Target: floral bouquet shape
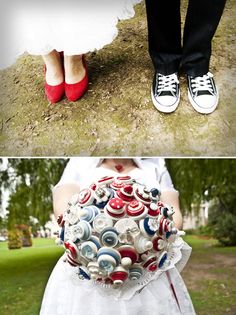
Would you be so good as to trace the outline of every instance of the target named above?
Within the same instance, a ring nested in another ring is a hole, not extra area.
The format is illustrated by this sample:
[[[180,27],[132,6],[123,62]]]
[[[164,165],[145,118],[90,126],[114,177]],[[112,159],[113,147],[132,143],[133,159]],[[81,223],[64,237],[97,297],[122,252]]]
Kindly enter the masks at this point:
[[[174,209],[160,201],[160,191],[154,187],[150,189],[128,176],[121,176],[117,177],[103,177],[94,183],[88,188],[84,189],[72,197],[65,212],[57,218],[61,229],[57,243],[63,244],[65,251],[65,261],[72,266],[78,268],[79,278],[93,280],[106,284],[111,284],[114,288],[121,287],[124,283],[141,279],[144,274],[163,270],[169,267],[173,258],[173,245],[183,232],[176,229],[173,220]]]

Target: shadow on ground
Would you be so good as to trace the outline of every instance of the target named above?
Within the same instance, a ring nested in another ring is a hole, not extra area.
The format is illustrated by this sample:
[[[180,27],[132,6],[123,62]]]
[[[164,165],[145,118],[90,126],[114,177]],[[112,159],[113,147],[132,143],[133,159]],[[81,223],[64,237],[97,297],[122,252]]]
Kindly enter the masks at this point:
[[[2,156],[25,156],[104,155],[149,156],[153,155],[176,156],[231,156],[236,155],[236,147],[235,138],[236,134],[235,77],[235,25],[236,3],[232,0],[228,0],[224,15],[213,42],[213,53],[211,65],[211,70],[214,74],[220,91],[220,103],[218,109],[211,115],[201,115],[195,112],[187,100],[185,76],[181,77],[181,102],[177,111],[169,115],[162,114],[156,111],[150,99],[150,89],[153,73],[152,65],[147,52],[147,34],[144,4],[137,5],[135,18],[119,23],[119,35],[113,43],[97,53],[93,53],[88,56],[90,77],[90,89],[83,99],[75,103],[70,103],[64,99],[60,104],[54,105],[48,104],[44,96],[43,88],[44,84],[42,61],[39,57],[24,56],[18,60],[14,66],[0,73],[1,87],[0,114],[0,151]],[[186,1],[184,1],[182,11],[185,11]]]

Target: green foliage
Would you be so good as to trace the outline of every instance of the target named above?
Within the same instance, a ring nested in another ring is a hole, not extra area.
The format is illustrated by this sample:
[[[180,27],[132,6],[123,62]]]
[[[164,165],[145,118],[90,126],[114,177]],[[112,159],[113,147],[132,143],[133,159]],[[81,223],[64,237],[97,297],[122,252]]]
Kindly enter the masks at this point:
[[[9,230],[8,233],[8,248],[11,249],[20,249],[22,246],[22,232],[16,229],[12,230]]]
[[[180,192],[180,200],[183,209],[191,210],[191,204],[194,203],[199,205],[201,201],[214,200],[214,206],[209,209],[209,232],[219,240],[221,244],[228,245],[236,245],[236,196],[235,192],[236,184],[236,159],[172,159],[167,161],[168,167],[175,185]]]
[[[185,233],[188,235],[194,235],[198,234],[196,229],[185,229]]]
[[[38,223],[32,223],[31,221],[31,226],[30,226],[33,237],[37,237],[38,233],[38,230],[40,230],[40,224]]]
[[[204,226],[200,226],[198,230],[198,234],[201,235],[212,237],[214,234],[213,235],[213,230],[212,226],[208,224],[209,225]]]
[[[209,237],[213,237],[213,230],[211,226],[209,225],[204,225],[206,226],[201,226],[198,228],[192,229],[188,229],[186,230],[185,228],[186,235],[192,235],[205,236],[209,238]]]
[[[30,224],[30,216],[36,217],[39,221],[40,225],[44,225],[49,220],[49,216],[52,211],[51,189],[57,182],[59,180],[67,161],[66,159],[8,159],[8,165],[7,169],[0,172],[0,190],[7,189],[10,193],[8,208],[9,213],[8,218],[8,228],[10,229],[17,224]]]
[[[8,209],[9,213],[8,218],[8,228],[10,229],[14,227],[15,225],[23,223],[29,224],[29,218],[31,210],[31,204],[29,200],[31,192],[30,191],[30,187],[23,184],[18,184],[16,188],[12,193],[10,196],[9,200]]]
[[[214,232],[215,237],[224,245],[231,246],[236,245],[236,216],[230,213],[226,213],[222,216],[221,220],[219,220]]]
[[[16,228],[18,230],[22,232],[22,246],[24,247],[28,247],[32,246],[31,229],[29,226],[22,224],[21,225],[17,225]]]
[[[50,213],[52,212],[51,189],[59,179],[67,162],[65,159],[8,159],[8,169],[0,172],[0,192],[3,188],[7,188],[10,192],[10,196],[8,208],[9,212],[8,221],[8,226],[11,230],[16,224],[25,224],[30,225],[30,216],[36,217],[39,221],[39,225],[44,225],[48,221]],[[232,213],[233,218],[236,214],[236,199],[235,195],[236,179],[236,160],[232,159],[165,159],[175,186],[179,190],[180,194],[181,208],[186,212],[191,211],[192,204],[198,205],[203,201],[215,199],[219,203],[224,206],[224,212]],[[224,217],[220,216],[225,223],[229,221]]]
[[[235,197],[230,201],[232,202],[231,206],[229,205],[224,204],[220,201],[216,200],[214,204],[212,206],[210,210],[209,219],[209,225],[211,228],[213,232],[213,236],[217,238],[222,245],[229,246],[236,245],[236,212],[235,214],[236,208],[236,202]]]
[[[236,180],[236,159],[166,159],[166,162],[175,186],[180,192],[180,199],[183,210],[184,209],[190,210],[192,202],[200,204],[201,200],[211,200],[216,197],[218,198],[227,205],[231,204],[231,200],[235,194]]]
[[[0,217],[0,231],[2,229],[6,229],[8,224],[7,222],[7,218],[4,218]]]

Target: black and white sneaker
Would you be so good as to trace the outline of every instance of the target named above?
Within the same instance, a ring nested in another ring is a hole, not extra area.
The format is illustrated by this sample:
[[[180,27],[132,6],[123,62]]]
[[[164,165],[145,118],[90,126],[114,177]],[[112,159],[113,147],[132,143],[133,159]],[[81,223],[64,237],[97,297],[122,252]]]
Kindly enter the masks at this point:
[[[163,75],[159,73],[156,72],[154,78],[152,87],[151,92],[152,100],[155,107],[160,111],[166,113],[170,113],[174,111],[175,111],[179,103],[180,99],[179,81],[177,76],[177,72],[170,75]]]
[[[188,76],[188,97],[190,101],[191,104],[196,111],[203,114],[208,114],[213,112],[216,108],[218,104],[219,98],[218,90],[217,89],[213,78],[213,74],[209,72],[203,76],[195,77]]]

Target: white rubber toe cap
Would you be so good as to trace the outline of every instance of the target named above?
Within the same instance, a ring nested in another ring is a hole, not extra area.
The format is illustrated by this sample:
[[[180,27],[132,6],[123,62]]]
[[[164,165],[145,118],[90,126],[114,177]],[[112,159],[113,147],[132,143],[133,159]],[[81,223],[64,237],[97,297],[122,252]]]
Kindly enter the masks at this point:
[[[153,103],[157,110],[164,113],[169,113],[174,112],[177,108],[180,100],[180,96],[179,94],[177,98],[172,96],[163,96],[155,97],[153,94],[152,88],[151,90],[151,95]]]
[[[216,108],[218,104],[219,98],[218,93],[215,95],[204,95],[196,97],[193,99],[189,91],[188,92],[188,96],[191,104],[196,111],[203,114],[209,114],[213,112]]]

